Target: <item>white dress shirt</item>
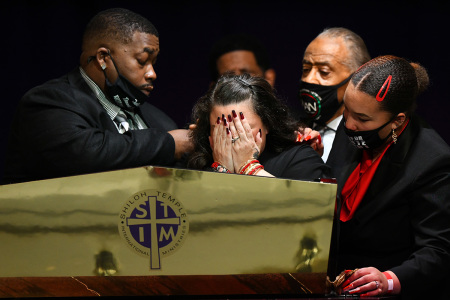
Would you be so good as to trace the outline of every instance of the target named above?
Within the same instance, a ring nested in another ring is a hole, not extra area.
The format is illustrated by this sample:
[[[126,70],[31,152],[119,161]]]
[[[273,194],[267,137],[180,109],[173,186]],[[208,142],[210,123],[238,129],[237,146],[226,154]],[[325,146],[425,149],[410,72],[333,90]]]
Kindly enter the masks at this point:
[[[322,156],[323,161],[326,163],[334,140],[337,128],[343,117],[342,115],[341,115],[336,118],[327,124],[325,128],[318,130],[321,136],[323,145],[324,145],[324,152]],[[315,123],[314,126],[316,125]]]

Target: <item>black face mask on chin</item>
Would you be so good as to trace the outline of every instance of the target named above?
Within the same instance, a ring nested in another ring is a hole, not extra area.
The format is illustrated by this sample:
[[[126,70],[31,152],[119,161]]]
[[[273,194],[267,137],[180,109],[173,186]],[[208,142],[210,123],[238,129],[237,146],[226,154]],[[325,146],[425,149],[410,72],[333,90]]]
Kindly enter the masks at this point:
[[[118,69],[112,57],[108,50],[108,54],[110,57],[118,74],[118,77],[114,83],[112,83],[108,80],[105,69],[102,70],[105,76],[105,92],[107,95],[109,101],[123,109],[128,110],[133,109],[139,106],[148,100],[148,96],[146,95],[123,76],[120,74]]]
[[[353,73],[350,76],[337,85],[327,86],[309,83],[300,80],[299,91],[298,96],[304,110],[308,117],[315,121],[324,125],[336,112],[342,104],[338,102],[337,90],[351,79]]]

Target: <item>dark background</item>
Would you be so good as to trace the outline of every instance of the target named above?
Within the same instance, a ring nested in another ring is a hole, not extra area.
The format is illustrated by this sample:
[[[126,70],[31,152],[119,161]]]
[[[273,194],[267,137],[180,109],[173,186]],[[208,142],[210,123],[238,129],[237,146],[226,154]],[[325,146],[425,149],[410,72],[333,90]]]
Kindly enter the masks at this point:
[[[303,52],[310,41],[325,27],[341,26],[351,29],[363,37],[372,57],[388,54],[400,56],[420,63],[427,68],[431,81],[429,89],[419,98],[417,112],[429,122],[450,145],[450,103],[448,95],[450,66],[448,48],[450,12],[448,1],[351,1],[263,1],[60,1],[2,1],[1,8],[1,98],[2,131],[0,141],[0,157],[4,157],[9,126],[15,108],[22,95],[32,87],[69,72],[78,64],[82,32],[89,19],[100,10],[112,7],[122,7],[130,9],[148,18],[159,30],[161,51],[156,66],[157,79],[150,100],[154,105],[161,108],[177,122],[180,127],[185,127],[188,122],[192,105],[207,89],[209,82],[207,59],[210,47],[220,37],[229,33],[243,32],[256,35],[268,49],[272,65],[277,73],[276,88],[280,96],[292,106],[298,105],[296,96]],[[3,169],[3,159],[0,163],[0,177]]]

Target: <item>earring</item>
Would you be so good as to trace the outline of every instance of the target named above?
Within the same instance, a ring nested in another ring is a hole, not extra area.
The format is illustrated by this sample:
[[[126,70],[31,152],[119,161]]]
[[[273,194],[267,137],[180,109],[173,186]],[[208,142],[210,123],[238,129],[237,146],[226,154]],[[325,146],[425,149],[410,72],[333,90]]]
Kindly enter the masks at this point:
[[[105,70],[106,69],[106,65],[107,64],[103,63],[101,65],[102,70]]]
[[[396,134],[394,129],[392,129],[392,138],[394,142],[395,145],[397,141],[397,136],[398,138],[397,134]]]

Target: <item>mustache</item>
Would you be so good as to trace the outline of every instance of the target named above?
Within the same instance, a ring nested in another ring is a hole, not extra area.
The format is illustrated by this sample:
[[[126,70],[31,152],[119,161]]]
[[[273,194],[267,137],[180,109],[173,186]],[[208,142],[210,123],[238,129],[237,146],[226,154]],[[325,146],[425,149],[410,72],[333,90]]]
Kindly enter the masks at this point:
[[[154,87],[152,82],[149,83],[138,86],[140,87],[137,88],[141,89],[145,89],[150,87],[152,88]]]

